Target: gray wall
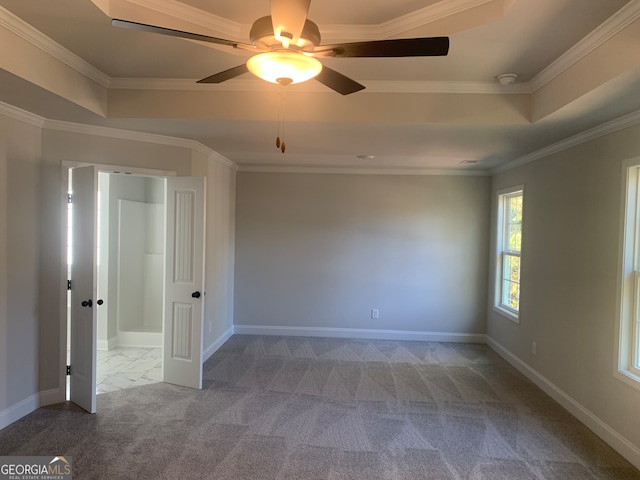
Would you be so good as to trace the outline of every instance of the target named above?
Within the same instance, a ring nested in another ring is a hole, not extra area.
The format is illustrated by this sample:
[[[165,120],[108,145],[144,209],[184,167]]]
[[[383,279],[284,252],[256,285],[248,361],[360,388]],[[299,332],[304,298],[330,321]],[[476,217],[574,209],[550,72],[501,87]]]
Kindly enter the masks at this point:
[[[39,357],[39,298],[40,292],[39,273],[41,260],[40,247],[44,233],[40,226],[40,213],[42,209],[43,199],[40,193],[41,173],[39,161],[41,154],[40,128],[0,115],[0,412],[38,393],[39,379],[38,365]],[[41,339],[44,343],[52,339]]]
[[[194,153],[194,149],[42,128],[40,119],[22,113],[6,115],[4,107],[0,116],[0,425],[32,410],[41,401],[52,404],[65,394],[61,361],[66,343],[63,333],[65,322],[65,292],[62,285],[65,275],[63,236],[66,197],[62,161],[81,162],[173,171],[178,175],[203,175],[208,177],[207,229],[213,233],[207,243],[205,273],[208,283],[208,292],[217,303],[205,304],[205,324],[211,322],[212,328],[205,331],[205,350],[219,343],[218,334],[226,332],[232,324],[233,272],[233,240],[235,171],[205,154]],[[153,192],[147,188],[147,194],[152,196]]]
[[[251,173],[241,172],[237,176],[235,302],[235,325],[344,328],[463,333],[485,333],[490,178],[486,177]],[[379,308],[380,319],[370,319],[371,308]]]
[[[205,282],[204,311],[205,321],[203,343],[203,354],[210,354],[232,331],[233,323],[235,240],[235,198],[236,170],[209,159],[200,153],[194,151],[193,166],[193,175],[206,177],[206,213]]]
[[[640,391],[630,387],[614,377],[616,334],[616,308],[619,302],[617,293],[623,185],[623,160],[640,155],[640,127],[633,127],[597,139],[554,155],[495,176],[492,183],[493,213],[495,209],[496,190],[514,185],[525,184],[522,265],[521,306],[521,324],[515,324],[488,307],[488,336],[506,349],[634,444],[636,449],[640,448],[640,418],[637,414],[640,403]],[[493,300],[493,275],[488,299]],[[537,355],[531,354],[534,340],[537,344]],[[493,214],[491,232],[495,231],[496,220]]]

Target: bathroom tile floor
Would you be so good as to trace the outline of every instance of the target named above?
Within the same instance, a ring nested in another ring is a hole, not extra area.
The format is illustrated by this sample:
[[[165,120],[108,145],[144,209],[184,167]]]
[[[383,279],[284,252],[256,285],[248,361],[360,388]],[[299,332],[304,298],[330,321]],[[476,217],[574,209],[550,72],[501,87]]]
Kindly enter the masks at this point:
[[[97,366],[96,393],[98,394],[161,382],[162,378],[162,348],[145,348],[117,347],[110,350],[97,352]]]

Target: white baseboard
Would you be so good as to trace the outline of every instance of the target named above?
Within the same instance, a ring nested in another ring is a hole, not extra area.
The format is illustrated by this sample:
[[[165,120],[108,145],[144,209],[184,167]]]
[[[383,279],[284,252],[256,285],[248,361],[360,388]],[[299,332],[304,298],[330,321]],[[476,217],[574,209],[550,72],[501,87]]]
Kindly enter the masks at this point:
[[[118,338],[119,337],[115,336],[105,340],[98,339],[97,342],[97,350],[100,351],[107,351],[112,349],[118,346]]]
[[[0,430],[4,428],[41,407],[63,402],[66,400],[64,393],[63,394],[59,388],[55,388],[34,394],[0,412]]]
[[[618,452],[636,467],[640,469],[640,449],[594,414],[534,369],[492,338],[487,335],[487,344],[497,353],[539,387]]]
[[[163,336],[162,332],[127,332],[119,331],[115,343],[111,348],[116,345],[122,347],[145,348],[157,348],[163,346]]]
[[[39,393],[39,406],[42,407],[59,403],[66,401],[66,392],[58,388],[47,390]]]
[[[36,393],[11,406],[0,412],[0,429],[2,429],[39,408],[40,404],[40,398],[39,393]]]
[[[295,336],[344,338],[392,340],[426,341],[441,342],[486,343],[486,334],[414,331],[392,330],[362,329],[317,327],[260,326],[247,325],[234,325],[234,334],[255,335],[272,335]]]
[[[207,360],[234,334],[235,329],[233,325],[219,337],[210,345],[207,348],[203,350],[202,355],[202,361],[203,363]]]

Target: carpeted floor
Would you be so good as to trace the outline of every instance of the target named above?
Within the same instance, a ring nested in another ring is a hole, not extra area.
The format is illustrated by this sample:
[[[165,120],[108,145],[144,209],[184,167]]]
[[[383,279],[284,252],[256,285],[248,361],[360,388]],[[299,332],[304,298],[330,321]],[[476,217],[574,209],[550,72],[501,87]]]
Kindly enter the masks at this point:
[[[544,479],[640,479],[640,473],[533,384],[484,345],[282,337],[234,336],[204,366],[204,389],[199,391],[160,383],[99,395],[97,415],[86,414],[70,403],[40,409],[0,432],[0,455],[64,455],[73,457],[74,479],[214,479],[218,480],[265,479],[408,479],[412,480],[485,479],[495,480]]]

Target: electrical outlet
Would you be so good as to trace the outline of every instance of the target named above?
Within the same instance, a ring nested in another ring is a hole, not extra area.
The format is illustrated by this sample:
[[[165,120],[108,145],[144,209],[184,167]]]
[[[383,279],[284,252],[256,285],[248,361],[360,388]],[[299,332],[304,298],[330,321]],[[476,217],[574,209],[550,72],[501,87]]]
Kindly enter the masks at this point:
[[[371,309],[371,319],[379,319],[379,309],[375,308],[373,309]]]
[[[537,345],[535,341],[532,344],[532,354],[535,355],[537,354]]]

